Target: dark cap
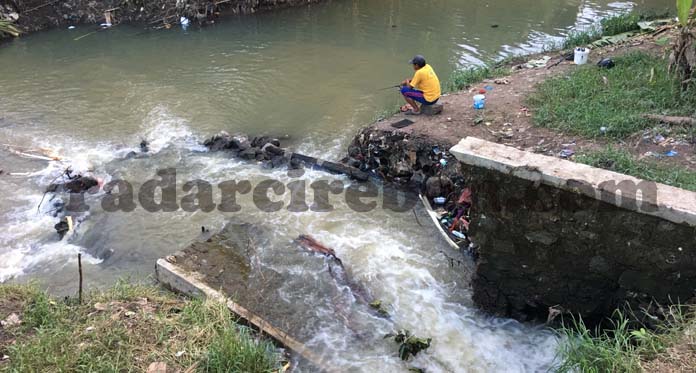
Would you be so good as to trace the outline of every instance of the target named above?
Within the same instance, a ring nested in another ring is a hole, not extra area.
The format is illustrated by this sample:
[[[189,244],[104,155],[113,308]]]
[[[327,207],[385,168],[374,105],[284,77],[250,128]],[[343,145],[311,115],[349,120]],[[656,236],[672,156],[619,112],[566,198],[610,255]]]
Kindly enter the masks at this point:
[[[417,66],[421,67],[425,66],[426,62],[425,58],[421,55],[415,55],[409,62],[409,64],[419,65]]]

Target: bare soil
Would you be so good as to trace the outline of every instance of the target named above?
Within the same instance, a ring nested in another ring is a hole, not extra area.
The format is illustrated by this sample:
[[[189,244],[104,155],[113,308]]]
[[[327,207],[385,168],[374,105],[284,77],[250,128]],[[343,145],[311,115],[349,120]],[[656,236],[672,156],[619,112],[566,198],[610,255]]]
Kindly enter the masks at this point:
[[[557,64],[562,58],[558,52],[552,52],[545,55],[552,57],[546,67],[529,69],[519,65],[511,66],[512,74],[504,79],[489,79],[466,90],[444,96],[439,100],[444,106],[443,114],[432,116],[407,116],[400,114],[374,124],[376,129],[408,133],[412,137],[422,137],[431,139],[435,143],[454,145],[462,138],[471,136],[507,145],[523,150],[557,156],[565,149],[579,153],[603,148],[616,141],[600,137],[594,138],[585,138],[551,129],[535,126],[533,122],[533,113],[525,105],[526,98],[534,91],[536,85],[551,77],[569,72],[576,68],[572,61],[563,61]],[[649,139],[644,139],[642,132],[633,135],[619,144],[629,151],[637,158],[642,159],[647,152],[660,154],[673,149],[678,151],[679,155],[675,157],[655,159],[661,164],[682,166],[696,171],[696,156],[694,144],[684,144],[668,140],[658,144]],[[634,51],[643,51],[661,56],[667,54],[667,47],[656,44],[655,40],[667,36],[674,36],[674,30],[655,35],[644,35],[638,36],[622,44],[592,50],[590,64],[606,57],[615,56]],[[486,92],[486,108],[482,110],[474,110],[472,97],[487,86],[494,87]],[[413,120],[414,124],[401,129],[393,129],[390,125],[405,118]],[[530,60],[544,55],[529,56]],[[505,81],[510,84],[497,84]]]

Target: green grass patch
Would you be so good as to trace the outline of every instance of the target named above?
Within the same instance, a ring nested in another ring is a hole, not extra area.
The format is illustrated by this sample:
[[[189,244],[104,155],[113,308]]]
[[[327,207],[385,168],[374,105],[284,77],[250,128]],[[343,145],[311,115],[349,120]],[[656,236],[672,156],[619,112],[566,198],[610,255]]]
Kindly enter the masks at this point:
[[[481,82],[487,79],[491,79],[509,75],[510,74],[509,69],[502,67],[476,66],[478,67],[460,69],[453,72],[447,84],[447,91],[456,91],[464,89]]]
[[[602,150],[589,153],[575,155],[574,161],[592,166],[602,168],[647,180],[665,184],[693,191],[696,191],[696,172],[690,171],[682,167],[661,165],[655,161],[641,160],[636,160],[628,151],[610,146]]]
[[[639,30],[640,28],[638,23],[649,18],[635,12],[631,12],[602,19],[600,22],[603,36],[612,36],[627,32]]]
[[[582,46],[586,46],[602,37],[602,31],[599,27],[595,26],[590,26],[589,28],[582,30],[571,31],[566,37],[560,45],[560,49],[571,49]]]
[[[229,311],[222,303],[182,299],[155,287],[120,283],[107,291],[88,294],[80,306],[74,299],[60,300],[51,298],[34,286],[0,285],[0,317],[4,319],[8,310],[18,313],[22,321],[21,325],[12,328],[0,336],[15,339],[16,343],[0,348],[2,353],[9,356],[9,360],[0,364],[0,371],[19,372],[50,371],[54,372],[135,371],[144,372],[152,362],[164,362],[171,370],[183,371],[191,367],[200,372],[264,372],[279,371],[282,357],[270,342],[253,336],[251,331],[235,323]]]
[[[665,351],[671,346],[688,342],[694,339],[692,335],[696,326],[693,306],[674,305],[666,308],[663,318],[652,330],[642,326],[634,317],[630,319],[617,310],[604,328],[589,329],[581,319],[576,319],[557,330],[563,341],[559,350],[559,365],[554,369],[558,372],[586,372],[591,373],[614,372],[624,372],[628,373],[644,371],[644,366],[654,360],[661,360],[679,371],[685,361],[675,362]],[[685,359],[693,359],[696,354],[686,354]],[[654,316],[646,315],[654,320],[659,320]]]
[[[615,58],[616,67],[607,70],[590,65],[576,67],[567,75],[550,78],[537,86],[536,90],[528,99],[528,104],[533,110],[535,123],[540,126],[552,128],[591,138],[605,136],[620,139],[648,127],[655,123],[642,117],[642,113],[693,116],[696,112],[696,89],[684,92],[680,91],[679,82],[667,70],[667,61],[641,52],[635,52]],[[604,126],[607,131],[599,131]]]

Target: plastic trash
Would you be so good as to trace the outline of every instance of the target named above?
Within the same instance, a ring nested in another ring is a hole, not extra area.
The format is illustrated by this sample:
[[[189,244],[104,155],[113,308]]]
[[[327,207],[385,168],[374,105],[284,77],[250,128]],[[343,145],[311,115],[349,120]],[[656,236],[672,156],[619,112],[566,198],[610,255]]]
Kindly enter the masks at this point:
[[[571,149],[562,149],[559,155],[562,158],[568,158],[574,155],[575,153],[575,151]]]
[[[68,29],[71,30],[75,29],[77,27],[73,26],[69,26]]]
[[[487,85],[483,88],[487,91],[490,91],[494,89],[494,87],[490,85]]]
[[[466,235],[465,235],[462,233],[458,231],[452,231],[452,234],[456,237],[462,239],[466,239]]]
[[[182,29],[186,30],[190,24],[190,20],[187,18],[182,16],[180,19],[180,24],[182,28]]]
[[[442,167],[445,167],[447,165],[447,161],[444,159],[440,159],[440,161],[439,162]]]
[[[486,108],[485,107],[485,99],[486,99],[485,95],[478,94],[473,97],[474,101],[474,109],[478,110]]]
[[[436,204],[440,204],[440,205],[445,203],[446,202],[446,198],[444,197],[436,197],[433,199]]]
[[[602,58],[597,64],[598,67],[603,68],[610,69],[614,67],[615,65],[614,61],[610,58]]]
[[[673,157],[678,155],[678,152],[674,150],[671,150],[665,153],[664,154],[664,155],[669,157]]]
[[[589,56],[589,51],[591,51],[587,48],[576,48],[574,52],[574,63],[577,65],[581,65],[586,64]]]
[[[602,134],[606,134],[607,132],[607,127],[602,126],[601,128],[600,126],[600,133]]]

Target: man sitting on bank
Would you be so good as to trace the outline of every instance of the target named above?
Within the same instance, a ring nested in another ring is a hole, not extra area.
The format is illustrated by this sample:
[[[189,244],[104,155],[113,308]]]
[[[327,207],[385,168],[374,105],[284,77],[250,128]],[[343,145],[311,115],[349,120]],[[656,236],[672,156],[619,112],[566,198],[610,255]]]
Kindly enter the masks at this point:
[[[441,95],[441,89],[439,79],[430,65],[426,64],[425,58],[420,55],[416,55],[409,63],[413,65],[415,73],[412,79],[403,81],[401,85],[401,92],[405,100],[414,109],[406,111],[405,115],[420,115],[421,111],[418,103],[425,105],[431,105],[436,103],[439,99]]]

